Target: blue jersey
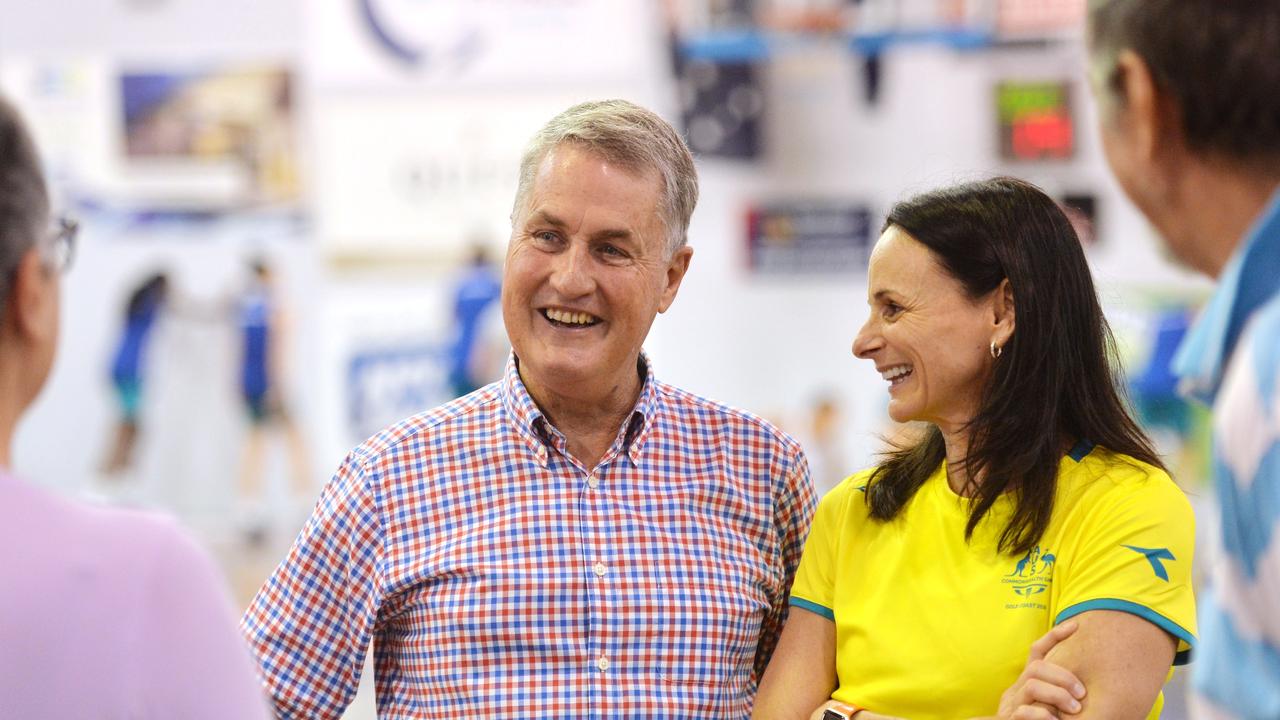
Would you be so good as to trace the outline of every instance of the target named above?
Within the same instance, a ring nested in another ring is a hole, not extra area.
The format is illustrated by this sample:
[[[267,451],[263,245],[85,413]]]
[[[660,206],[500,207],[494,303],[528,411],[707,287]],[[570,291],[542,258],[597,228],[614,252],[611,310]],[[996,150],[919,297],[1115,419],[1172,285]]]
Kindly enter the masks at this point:
[[[243,351],[241,367],[241,377],[242,389],[246,396],[253,397],[264,395],[270,386],[269,370],[268,366],[271,310],[268,294],[263,289],[257,288],[250,291],[240,300],[239,321],[243,342]]]
[[[119,385],[138,385],[141,381],[141,371],[145,357],[145,351],[160,308],[161,300],[153,297],[142,302],[135,312],[130,313],[126,318],[124,330],[115,354],[112,366],[112,380]]]
[[[462,279],[455,291],[454,304],[454,319],[457,329],[457,334],[449,356],[449,378],[454,387],[469,386],[472,390],[478,384],[470,377],[469,368],[484,313],[500,296],[501,289],[500,280],[493,268],[487,264],[473,267]]]

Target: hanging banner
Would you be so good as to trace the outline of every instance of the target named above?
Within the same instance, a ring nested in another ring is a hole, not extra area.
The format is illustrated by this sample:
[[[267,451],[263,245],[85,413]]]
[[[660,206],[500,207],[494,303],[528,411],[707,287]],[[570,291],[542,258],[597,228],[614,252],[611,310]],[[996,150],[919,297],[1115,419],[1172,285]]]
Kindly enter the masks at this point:
[[[870,208],[862,204],[834,201],[801,201],[797,202],[775,202],[751,208],[747,214],[748,266],[753,273],[777,275],[856,274],[864,272],[872,243],[871,214]]]

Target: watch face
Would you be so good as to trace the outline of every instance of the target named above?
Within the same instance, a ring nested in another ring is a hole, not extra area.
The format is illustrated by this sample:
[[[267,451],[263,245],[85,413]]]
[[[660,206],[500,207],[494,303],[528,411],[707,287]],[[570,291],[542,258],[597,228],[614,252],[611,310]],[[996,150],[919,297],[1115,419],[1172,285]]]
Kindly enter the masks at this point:
[[[826,709],[822,717],[822,720],[849,720],[849,716],[844,713],[834,709]]]

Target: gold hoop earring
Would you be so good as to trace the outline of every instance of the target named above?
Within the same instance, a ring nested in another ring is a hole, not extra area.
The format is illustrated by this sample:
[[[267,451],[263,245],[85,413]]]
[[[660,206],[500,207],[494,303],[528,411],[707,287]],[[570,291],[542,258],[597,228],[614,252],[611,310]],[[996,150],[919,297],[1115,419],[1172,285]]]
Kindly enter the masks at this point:
[[[993,359],[998,359],[1002,354],[1002,347],[996,344],[993,340],[990,345],[990,354]]]

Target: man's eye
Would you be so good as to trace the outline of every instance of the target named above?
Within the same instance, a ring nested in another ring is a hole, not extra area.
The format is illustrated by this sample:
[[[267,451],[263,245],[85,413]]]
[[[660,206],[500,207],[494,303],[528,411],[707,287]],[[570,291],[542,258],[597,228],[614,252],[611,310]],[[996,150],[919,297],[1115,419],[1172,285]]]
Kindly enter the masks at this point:
[[[536,231],[532,236],[537,240],[545,243],[556,242],[557,236],[553,231]]]
[[[612,245],[607,244],[600,247],[600,253],[613,257],[621,257],[625,255],[620,249]]]

